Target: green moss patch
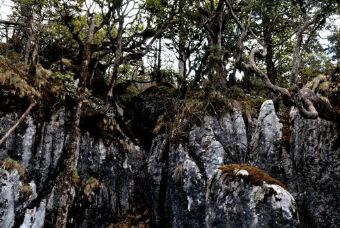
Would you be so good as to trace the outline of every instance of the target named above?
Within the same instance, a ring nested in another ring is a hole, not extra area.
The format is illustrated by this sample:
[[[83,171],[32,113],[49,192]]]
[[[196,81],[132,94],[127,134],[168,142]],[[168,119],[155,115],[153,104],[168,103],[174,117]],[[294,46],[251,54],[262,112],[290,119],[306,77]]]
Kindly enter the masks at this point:
[[[20,188],[20,199],[24,200],[22,201],[27,201],[30,197],[32,194],[33,193],[32,188],[29,184],[23,184]]]
[[[85,183],[83,186],[83,191],[84,195],[88,198],[90,198],[90,194],[95,190],[99,189],[101,185],[99,180],[94,177],[90,177]]]
[[[79,175],[77,171],[75,170],[73,170],[71,176],[71,180],[73,185],[77,187],[80,187],[81,185],[81,180]]]
[[[17,161],[11,158],[6,158],[1,162],[4,169],[9,171],[13,170],[17,170],[18,173],[20,177],[20,179],[24,180],[26,177],[26,170],[24,166],[22,165]]]

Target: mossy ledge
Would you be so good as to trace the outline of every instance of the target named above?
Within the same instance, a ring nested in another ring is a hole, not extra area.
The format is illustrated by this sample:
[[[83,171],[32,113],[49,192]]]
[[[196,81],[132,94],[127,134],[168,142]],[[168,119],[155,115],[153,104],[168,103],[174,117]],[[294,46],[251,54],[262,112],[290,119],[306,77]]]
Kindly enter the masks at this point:
[[[0,165],[6,170],[8,171],[15,170],[17,171],[19,175],[21,180],[26,180],[26,170],[24,166],[17,161],[9,157],[0,162]]]
[[[278,180],[270,176],[264,171],[258,168],[246,165],[238,164],[227,164],[229,165],[224,165],[218,168],[221,170],[223,174],[227,174],[228,176],[233,178],[237,176],[247,180],[254,185],[258,186],[262,186],[265,181],[268,184],[273,184],[278,185],[287,190],[287,186]],[[240,170],[246,170],[248,173],[248,175],[237,175]]]

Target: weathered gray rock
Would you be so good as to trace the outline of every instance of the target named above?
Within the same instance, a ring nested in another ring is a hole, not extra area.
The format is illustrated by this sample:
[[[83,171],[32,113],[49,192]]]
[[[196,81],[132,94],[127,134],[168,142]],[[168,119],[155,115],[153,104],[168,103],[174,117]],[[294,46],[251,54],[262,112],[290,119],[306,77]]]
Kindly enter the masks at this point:
[[[192,127],[187,134],[187,138],[179,140],[170,139],[165,135],[157,135],[148,154],[127,139],[117,138],[109,139],[83,131],[79,140],[77,160],[77,168],[81,183],[75,190],[76,197],[70,212],[69,227],[106,227],[125,214],[136,210],[136,204],[149,208],[153,227],[299,227],[296,212],[298,206],[301,226],[305,228],[336,228],[340,222],[339,198],[340,186],[340,154],[339,125],[323,120],[305,120],[294,109],[291,113],[291,134],[290,147],[283,146],[282,141],[281,125],[271,101],[266,101],[261,108],[255,130],[250,130],[244,122],[240,111],[236,110],[221,116],[205,116],[202,120],[202,124]],[[68,114],[62,109],[53,114],[50,119],[40,123],[31,116],[0,147],[0,160],[10,157],[20,162],[27,171],[26,184],[30,182],[33,193],[25,202],[18,201],[19,189],[22,184],[15,172],[0,170],[0,227],[22,226],[23,228],[49,226],[58,195],[54,194],[55,184],[63,159],[63,149],[67,142],[67,129]],[[245,163],[262,168],[272,176],[284,182],[296,200],[297,204],[286,190],[272,183],[256,184],[250,183],[245,171],[240,171],[232,178],[216,171],[222,164]],[[0,133],[4,133],[19,116],[12,113],[0,116]],[[99,186],[84,193],[84,184],[91,178],[98,180]],[[158,116],[157,112],[148,125],[153,126]],[[148,104],[152,113],[152,100],[150,96]],[[147,139],[151,138],[151,128],[147,127],[149,131]],[[252,136],[248,146],[250,133]]]
[[[14,222],[16,206],[18,204],[19,196],[19,191],[21,183],[20,183],[18,171],[14,170],[10,172],[2,169],[0,169],[0,186],[1,184],[0,193],[0,227],[3,228],[12,228],[14,224]]]
[[[257,127],[251,143],[251,149],[249,152],[250,164],[260,167],[265,170],[270,174],[282,180],[289,186],[289,190],[295,198],[299,207],[301,222],[304,226],[309,228],[320,227],[337,227],[340,222],[340,210],[338,206],[340,201],[337,193],[340,191],[340,178],[339,174],[340,168],[340,156],[339,125],[322,119],[313,120],[302,118],[297,109],[293,108],[290,114],[290,130],[291,134],[290,143],[290,148],[283,148],[280,137],[280,124],[276,116],[272,102],[268,101],[262,105],[259,116]]]
[[[241,169],[234,173],[224,173],[220,170],[216,173],[210,181],[207,191],[206,212],[206,227],[217,228],[266,228],[273,227],[278,228],[299,227],[299,223],[297,215],[297,208],[294,200],[290,193],[280,186],[275,184],[270,184],[263,182],[259,185],[255,185],[247,179],[249,175],[248,171]]]
[[[83,183],[93,178],[99,181],[100,186],[91,190],[89,195],[85,196],[82,188],[79,196],[75,201],[74,205],[76,212],[70,216],[73,218],[75,227],[105,227],[101,221],[110,221],[121,216],[129,210],[131,206],[130,203],[138,190],[135,186],[135,179],[133,173],[139,172],[141,176],[144,171],[138,163],[143,163],[143,158],[136,159],[136,155],[143,156],[143,151],[131,144],[128,147],[129,150],[123,150],[120,145],[113,142],[107,145],[100,139],[94,140],[87,132],[81,136],[79,144],[79,152],[78,171]]]
[[[41,132],[35,136],[37,141],[31,141],[31,145],[30,145],[24,141],[21,142],[23,146],[30,148],[35,146],[37,148],[33,152],[31,156],[25,156],[25,154],[21,154],[21,160],[22,162],[30,164],[29,170],[31,170],[34,175],[34,179],[38,185],[40,189],[44,188],[45,183],[48,179],[51,172],[52,171],[57,169],[57,164],[62,153],[65,141],[65,123],[66,119],[65,110],[61,109],[52,115],[50,121],[42,123]],[[30,135],[33,130],[29,130],[36,127],[28,124],[28,129],[24,132],[30,136],[24,136],[24,138],[34,138]],[[27,158],[32,157],[28,160]]]
[[[166,150],[166,141],[163,135],[159,135],[154,139],[148,159],[147,168],[149,179],[148,185],[150,186],[149,190],[152,221],[153,226],[158,227],[160,226],[163,219],[163,215],[162,215],[164,208],[164,198],[166,193],[166,189],[161,189],[162,185],[162,179],[166,184],[167,180],[167,164],[162,156],[168,155],[166,154],[162,155],[162,151]]]
[[[234,109],[231,113],[227,113],[219,120],[219,124],[212,125],[216,136],[216,139],[222,144],[226,151],[227,155],[227,160],[224,162],[244,162],[246,156],[248,144],[247,135],[247,131],[243,117],[240,110]]]
[[[36,124],[31,116],[27,117],[25,122],[16,130],[15,134],[11,134],[9,138],[6,140],[5,145],[0,148],[0,158],[3,159],[9,156],[18,161],[27,169],[29,174],[38,186],[38,189],[43,188],[48,178],[51,171],[57,169],[57,163],[62,153],[65,141],[65,123],[66,119],[65,110],[61,109],[53,114],[50,120],[42,123]],[[1,119],[0,120],[0,126],[1,122],[13,124],[17,120],[17,115],[8,114]],[[10,128],[5,123],[6,127],[4,130]]]
[[[38,208],[34,207],[33,209],[28,209],[25,214],[24,220],[20,228],[42,228],[44,225],[46,209],[46,200],[42,200],[39,207]]]
[[[252,147],[256,148],[259,153],[253,155],[254,160],[257,160],[263,157],[268,157],[275,152],[274,143],[280,141],[282,136],[281,129],[282,127],[278,117],[275,110],[274,105],[272,100],[266,100],[262,105],[259,113],[257,126],[255,131],[255,135],[253,137],[252,143]]]
[[[16,113],[12,113],[4,114],[0,112],[0,131],[3,136],[6,132],[15,122],[14,122],[17,117],[17,115]],[[6,158],[7,156],[7,151],[9,150],[13,150],[16,148],[10,148],[10,145],[15,145],[14,142],[15,137],[14,134],[11,134],[7,139],[0,147],[0,160],[2,160]]]
[[[32,192],[28,199],[24,199],[20,198],[21,192],[21,188],[23,184],[20,180],[20,176],[16,169],[9,171],[0,168],[0,181],[1,185],[0,194],[0,227],[9,228],[14,227],[16,214],[19,210],[28,205],[28,203],[35,199],[36,195],[34,182],[31,182],[29,185],[32,191]],[[45,218],[45,201],[43,200],[40,204],[39,208],[27,209],[25,212],[25,218],[20,228],[39,228],[43,227]]]
[[[205,198],[206,184],[220,166],[227,162],[235,161],[240,162],[244,160],[247,148],[247,138],[245,125],[239,111],[235,111],[219,118],[215,116],[205,116],[201,126],[194,126],[188,134],[188,144],[172,142],[169,146],[165,136],[160,136],[155,138],[148,161],[148,171],[150,178],[151,191],[152,216],[154,227],[202,227],[205,222]]]
[[[131,209],[131,203],[137,195],[145,192],[140,186],[146,178],[145,164],[146,160],[144,151],[126,139],[105,140],[83,131],[78,143],[77,162],[77,169],[81,183],[75,190],[76,197],[70,213],[69,223],[70,227],[104,227],[108,224],[113,223],[121,216]],[[61,167],[63,159],[63,151],[68,139],[66,125],[69,117],[63,108],[53,114],[49,120],[39,123],[35,122],[30,115],[25,122],[8,139],[5,144],[0,147],[0,158],[10,157],[16,160],[26,168],[27,182],[33,181],[31,184],[34,189],[29,201],[17,203],[17,209],[13,208],[13,198],[9,198],[11,193],[5,189],[19,188],[20,184],[1,179],[0,183],[6,187],[1,189],[5,198],[4,202],[7,206],[0,205],[0,211],[2,208],[4,215],[4,221],[7,227],[14,224],[14,220],[18,221],[22,227],[42,227],[45,214],[49,219],[45,225],[51,225],[53,212],[59,196],[53,193]],[[0,118],[1,133],[15,122],[17,115],[9,114]],[[83,185],[91,178],[95,178],[100,183],[98,188],[90,189],[87,196],[84,192]],[[36,198],[33,206],[29,203]],[[12,202],[7,205],[7,201]]]
[[[286,149],[283,145],[282,138],[282,126],[276,113],[273,102],[274,101],[268,100],[262,104],[259,114],[255,131],[252,137],[250,145],[249,156],[249,163],[253,166],[259,167],[267,172],[271,175],[282,180],[286,180],[288,174],[292,172],[292,163],[289,154]]]
[[[340,187],[340,128],[338,124],[320,119],[312,120],[303,118],[296,109],[292,109],[291,114],[291,127],[292,131],[290,145],[290,153],[293,163],[293,174],[289,179],[288,184],[300,207],[301,215],[307,227],[334,228],[339,227],[340,221],[340,196],[339,198]]]
[[[212,166],[207,170],[210,176],[215,167],[226,162],[244,162],[248,145],[246,128],[240,111],[234,110],[233,112],[227,113],[220,118],[213,116],[205,116],[202,126],[197,126],[192,129],[189,135],[189,145],[193,147],[197,156],[204,154],[207,165]],[[214,154],[216,160],[211,160],[211,150],[213,150]]]
[[[201,214],[204,214],[204,203],[205,181],[203,176],[200,172],[200,169],[187,152],[189,150],[180,144],[171,148],[166,156],[168,157],[163,162],[160,156],[162,141],[155,141],[153,148],[152,153],[149,159],[148,171],[151,178],[151,188],[153,224],[156,227],[199,227],[203,224],[204,218]]]
[[[22,165],[26,168],[28,168],[29,167],[32,156],[32,153],[34,148],[32,148],[34,144],[31,142],[34,142],[36,133],[36,126],[33,121],[33,118],[30,116],[28,116],[26,121],[27,125],[27,127],[25,132],[23,136],[22,143],[22,156],[21,154],[22,161]]]
[[[189,136],[189,146],[193,147],[192,152],[193,156],[200,158],[203,164],[204,168],[204,172],[209,179],[214,172],[216,168],[223,164],[226,157],[226,154],[222,144],[216,139],[216,135],[214,129],[213,130],[214,125],[218,125],[219,123],[217,117],[205,116],[204,119],[203,126],[198,127],[198,126],[194,127],[192,131],[190,131]],[[219,129],[219,135],[221,135],[221,129]]]

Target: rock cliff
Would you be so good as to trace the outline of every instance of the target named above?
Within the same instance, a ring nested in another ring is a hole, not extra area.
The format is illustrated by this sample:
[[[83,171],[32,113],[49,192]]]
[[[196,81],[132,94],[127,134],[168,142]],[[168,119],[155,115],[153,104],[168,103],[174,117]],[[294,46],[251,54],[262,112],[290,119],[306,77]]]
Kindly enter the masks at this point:
[[[115,137],[108,139],[83,129],[78,145],[77,170],[74,174],[74,190],[75,198],[68,221],[70,227],[231,227],[295,227],[308,228],[337,227],[340,222],[339,198],[340,184],[339,125],[320,119],[311,120],[303,119],[295,109],[291,109],[289,128],[290,136],[289,145],[283,142],[282,130],[283,126],[275,111],[273,101],[265,101],[259,111],[258,117],[253,124],[254,128],[245,123],[241,110],[237,108],[219,115],[208,114],[202,117],[200,123],[192,125],[181,139],[172,138],[165,132],[154,135],[149,128],[147,145],[143,145],[142,139],[139,146],[129,140]],[[58,197],[56,189],[60,175],[60,166],[64,156],[63,152],[68,139],[68,111],[61,109],[43,121],[31,116],[0,147],[1,166],[0,171],[0,227],[28,227],[32,228],[53,227],[55,204]],[[17,113],[2,113],[0,120],[1,133],[10,127],[17,117]],[[157,118],[153,116],[153,127]],[[149,118],[145,115],[139,118]]]

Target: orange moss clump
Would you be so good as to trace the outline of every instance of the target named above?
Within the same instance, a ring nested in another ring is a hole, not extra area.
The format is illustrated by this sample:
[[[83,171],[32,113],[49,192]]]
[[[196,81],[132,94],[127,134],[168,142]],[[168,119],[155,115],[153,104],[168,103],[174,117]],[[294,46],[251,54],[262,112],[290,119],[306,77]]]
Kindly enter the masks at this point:
[[[108,225],[107,228],[133,228],[131,227],[138,228],[149,228],[150,226],[150,221],[149,217],[150,217],[148,210],[138,210],[132,209],[134,210],[130,211],[122,217],[121,217],[117,223]]]
[[[242,178],[247,180],[251,182],[254,185],[260,186],[264,184],[262,183],[265,182],[268,184],[275,184],[280,186],[287,190],[287,186],[278,180],[268,175],[267,173],[260,169],[255,167],[245,165],[237,164],[231,164],[227,165],[224,165],[218,168],[222,171],[222,173],[226,174],[231,177],[235,177],[238,171],[242,170],[246,170],[248,173],[247,177],[246,175],[242,176]]]

